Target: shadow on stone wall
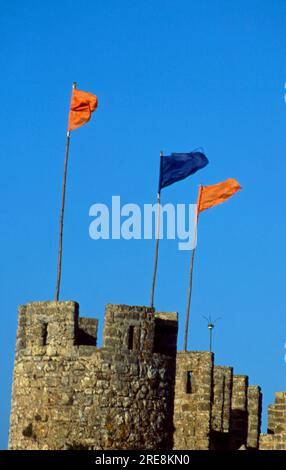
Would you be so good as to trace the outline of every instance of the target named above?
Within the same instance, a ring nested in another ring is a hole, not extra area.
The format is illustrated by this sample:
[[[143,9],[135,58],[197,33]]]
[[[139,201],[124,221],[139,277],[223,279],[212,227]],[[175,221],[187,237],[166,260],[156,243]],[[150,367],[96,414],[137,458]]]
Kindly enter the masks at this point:
[[[248,421],[248,415],[247,411],[238,409],[232,409],[230,419],[231,426],[229,440],[229,446],[230,450],[237,450],[241,448],[241,446],[245,446],[247,441]]]

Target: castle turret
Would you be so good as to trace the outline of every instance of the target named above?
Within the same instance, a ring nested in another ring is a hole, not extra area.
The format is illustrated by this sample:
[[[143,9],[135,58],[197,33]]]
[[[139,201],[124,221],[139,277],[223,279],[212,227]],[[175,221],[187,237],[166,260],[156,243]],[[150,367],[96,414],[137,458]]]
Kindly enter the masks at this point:
[[[124,305],[107,305],[106,310],[103,348],[96,348],[97,320],[78,317],[78,305],[74,302],[34,302],[20,308],[14,374],[9,445],[11,449],[71,449],[75,448],[102,449],[171,449],[173,444],[173,414],[177,328],[177,315],[157,313],[146,307],[131,307]]]
[[[103,341],[103,347],[97,347],[97,335],[98,321],[93,318],[80,317],[77,302],[32,302],[19,308],[19,315],[14,373],[9,444],[10,449],[105,449],[196,450],[257,449],[260,435],[261,401],[260,387],[248,385],[248,376],[234,375],[231,367],[215,366],[213,353],[204,351],[177,352],[178,319],[176,313],[155,312],[153,308],[110,304],[106,306]],[[260,437],[260,448],[279,448],[285,444],[285,394],[276,394],[276,404],[269,408],[269,434]]]

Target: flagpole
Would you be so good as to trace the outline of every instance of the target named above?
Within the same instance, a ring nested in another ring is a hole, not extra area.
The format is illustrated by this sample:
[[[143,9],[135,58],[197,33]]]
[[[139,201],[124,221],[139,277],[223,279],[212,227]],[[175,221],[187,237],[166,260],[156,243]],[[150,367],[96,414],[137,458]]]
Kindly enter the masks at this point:
[[[63,225],[65,205],[66,185],[67,172],[68,164],[69,151],[70,141],[70,131],[68,130],[67,134],[65,154],[64,165],[64,169],[62,187],[61,210],[60,214],[59,229],[59,236],[58,255],[57,270],[56,293],[55,298],[57,302],[59,299],[60,287],[61,279],[62,257],[62,251],[63,229]],[[73,82],[72,90],[76,88],[76,82]]]
[[[192,292],[193,276],[193,270],[194,262],[195,250],[197,238],[197,233],[198,219],[199,207],[202,189],[202,185],[200,185],[198,201],[197,200],[196,217],[196,221],[194,235],[193,245],[190,263],[189,280],[189,284],[187,301],[186,312],[185,330],[184,339],[184,350],[186,353],[187,349],[188,335],[189,326],[189,322],[190,308]]]
[[[193,269],[194,261],[195,249],[194,247],[192,250],[191,260],[190,263],[189,282],[188,294],[186,312],[185,334],[184,337],[184,350],[186,353],[187,349],[187,342],[188,336],[189,320],[190,306],[192,291]]]
[[[160,195],[161,191],[160,184],[161,173],[162,163],[163,152],[160,152],[160,169],[159,182],[159,186],[157,196],[156,222],[156,237],[155,254],[154,267],[152,281],[150,300],[150,305],[152,309],[154,306],[154,293],[156,277],[158,260],[159,245],[160,227],[160,214],[161,204],[160,206],[161,199]]]

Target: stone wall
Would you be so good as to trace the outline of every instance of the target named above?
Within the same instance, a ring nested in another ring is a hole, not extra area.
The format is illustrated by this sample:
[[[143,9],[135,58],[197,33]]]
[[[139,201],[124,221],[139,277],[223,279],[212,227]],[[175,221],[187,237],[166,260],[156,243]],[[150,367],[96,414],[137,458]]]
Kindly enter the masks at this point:
[[[232,395],[231,408],[230,431],[230,442],[229,442],[231,450],[236,450],[240,448],[246,444],[247,438],[248,420],[247,409],[247,399],[248,377],[244,375],[234,375],[233,378]]]
[[[262,401],[261,389],[259,386],[249,385],[247,392],[247,402],[248,418],[247,441],[246,445],[248,449],[257,450],[259,445],[259,438],[261,426]]]
[[[260,387],[248,385],[248,376],[233,375],[233,368],[225,366],[214,366],[212,353],[206,352],[193,352],[177,352],[174,416],[174,449],[181,450],[187,449],[192,450],[224,450],[257,449],[260,430],[261,406],[261,396]]]
[[[275,404],[269,405],[268,410],[268,430],[267,434],[261,434],[259,440],[259,450],[286,450],[286,392],[276,392],[275,397]]]
[[[211,448],[214,450],[220,450],[228,448],[229,442],[231,407],[232,396],[233,376],[233,370],[231,367],[221,366],[215,366],[213,372],[213,397],[211,423]]]
[[[177,314],[163,315],[145,307],[130,307],[122,305],[107,305],[106,310],[103,348],[96,348],[97,323],[91,319],[78,319],[78,305],[74,302],[35,302],[20,308],[13,386],[9,448],[15,449],[171,449],[173,444],[173,427],[172,423],[174,398],[175,356],[161,336],[159,348],[154,341],[156,336],[160,338],[160,327],[174,346],[177,336]]]
[[[201,352],[194,351],[190,352],[177,352],[176,371],[175,402],[174,407],[174,449],[179,450],[184,449],[195,450],[208,450],[210,446],[211,411],[212,389],[213,354],[208,352]]]
[[[231,367],[214,365],[213,353],[201,351],[177,352],[177,313],[155,312],[152,308],[121,305],[107,305],[105,314],[103,348],[96,347],[98,322],[95,318],[79,317],[79,307],[77,302],[33,302],[19,308],[19,313],[13,386],[9,445],[10,449],[83,449],[218,450],[257,449],[260,431],[261,403],[260,387],[248,385],[248,376],[234,375]],[[260,448],[286,448],[286,393],[276,394],[276,403],[269,408],[269,434],[260,436]]]

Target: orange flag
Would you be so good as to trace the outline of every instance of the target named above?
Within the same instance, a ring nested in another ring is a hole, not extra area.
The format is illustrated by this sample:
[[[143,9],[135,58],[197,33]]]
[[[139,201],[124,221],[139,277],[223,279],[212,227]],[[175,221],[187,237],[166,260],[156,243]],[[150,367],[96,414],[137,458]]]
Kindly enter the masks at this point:
[[[80,127],[90,120],[91,114],[97,108],[98,102],[97,97],[93,94],[84,91],[78,90],[74,87],[72,94],[68,125],[68,131],[70,131]]]
[[[197,214],[207,209],[224,202],[241,188],[240,184],[233,178],[230,178],[225,181],[211,186],[200,186],[199,194],[198,198],[197,207]]]

